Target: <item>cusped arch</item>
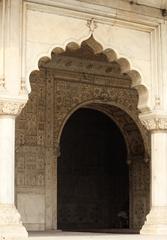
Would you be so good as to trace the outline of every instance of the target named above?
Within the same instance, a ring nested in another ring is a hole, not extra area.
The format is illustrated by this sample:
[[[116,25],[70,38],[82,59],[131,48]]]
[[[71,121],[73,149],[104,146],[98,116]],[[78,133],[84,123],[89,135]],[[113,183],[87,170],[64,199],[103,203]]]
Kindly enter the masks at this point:
[[[140,112],[144,112],[148,110],[148,104],[147,106],[149,96],[147,87],[142,84],[142,78],[140,72],[132,68],[129,60],[123,57],[119,57],[117,53],[111,48],[103,49],[103,46],[95,39],[92,34],[88,39],[82,41],[80,45],[75,42],[70,42],[66,45],[65,49],[58,47],[54,48],[51,52],[51,57],[45,56],[39,59],[38,64],[39,69],[47,67],[54,62],[59,62],[61,57],[65,56],[70,58],[71,57],[78,59],[94,61],[102,63],[106,65],[105,73],[118,72],[116,73],[125,77],[130,78],[131,82],[131,88],[137,89],[138,95],[138,108]],[[68,61],[66,64],[67,67],[73,64],[72,61]],[[89,64],[86,69],[91,69],[93,64]]]
[[[140,127],[142,136],[144,140],[145,152],[149,154],[149,149],[150,143],[147,132],[141,124],[138,118],[139,113],[137,106],[141,111],[145,108],[140,108],[140,103],[145,107],[148,95],[147,90],[141,83],[141,76],[139,72],[131,69],[130,63],[124,58],[119,58],[115,51],[109,48],[104,50],[102,46],[92,36],[87,40],[83,41],[80,46],[74,42],[68,43],[65,49],[61,48],[56,48],[51,51],[51,58],[45,56],[39,60],[39,70],[33,71],[30,76],[30,80],[32,85],[32,91],[28,102],[24,110],[20,119],[17,119],[20,127],[16,133],[18,141],[16,145],[20,152],[25,155],[25,162],[29,162],[29,153],[33,152],[36,146],[37,159],[40,159],[41,155],[46,156],[46,160],[47,166],[56,166],[57,159],[59,155],[59,147],[58,134],[62,125],[69,113],[74,111],[76,107],[81,107],[82,104],[88,104],[91,108],[91,103],[99,105],[98,109],[106,113],[111,116],[115,109],[106,107],[109,104],[116,107],[122,106],[122,110],[127,111],[127,115],[132,117],[137,126]],[[131,207],[130,211],[131,217],[131,227],[138,229],[143,225],[146,215],[149,209],[149,182],[150,164],[139,160],[141,159],[145,160],[142,150],[133,160],[129,166],[130,170],[131,184]],[[128,123],[124,130],[132,136],[128,141],[138,140],[133,130],[129,129]],[[31,148],[30,142],[33,147],[25,154],[26,147],[27,142]],[[53,177],[56,183],[56,170]],[[56,187],[53,192],[56,199]],[[55,214],[54,222],[57,222]],[[126,142],[130,147],[130,142]],[[16,161],[20,159],[16,156]],[[47,170],[45,174],[50,174]],[[132,89],[136,87],[137,91]],[[135,142],[132,143],[137,146]]]

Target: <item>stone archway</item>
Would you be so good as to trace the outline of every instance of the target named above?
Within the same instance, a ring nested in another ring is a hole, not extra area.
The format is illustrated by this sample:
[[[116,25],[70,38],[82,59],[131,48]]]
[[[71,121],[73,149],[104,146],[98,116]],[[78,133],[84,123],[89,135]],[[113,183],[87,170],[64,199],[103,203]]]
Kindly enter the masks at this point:
[[[135,81],[132,82],[132,76],[139,77],[137,72],[129,69],[129,62],[125,59],[117,59],[113,51],[109,50],[103,51],[101,46],[92,36],[86,40],[79,46],[74,43],[67,44],[66,51],[59,48],[54,49],[52,53],[52,59],[42,58],[39,62],[39,71],[32,72],[30,79],[32,90],[27,104],[18,118],[16,123],[16,194],[17,206],[22,216],[23,221],[29,230],[35,230],[56,229],[57,225],[57,159],[59,155],[59,143],[62,130],[66,121],[73,112],[78,108],[85,105],[105,113],[112,118],[121,130],[128,146],[128,163],[130,167],[130,187],[131,191],[130,196],[131,201],[130,212],[130,228],[136,229],[140,229],[144,222],[145,217],[149,210],[150,194],[149,184],[150,178],[150,168],[148,160],[150,153],[150,140],[148,132],[141,124],[138,118],[139,111],[137,107],[142,103],[141,96],[133,86]],[[144,97],[147,93],[143,90]],[[35,201],[37,206],[33,208]],[[141,92],[141,86],[139,92]]]
[[[73,113],[78,109],[85,107],[91,109],[95,109],[99,111],[104,113],[112,119],[121,131],[126,143],[127,149],[127,163],[129,166],[129,229],[133,230],[138,232],[144,223],[147,212],[148,213],[150,205],[150,175],[149,152],[149,135],[146,130],[140,123],[140,122],[136,117],[135,121],[130,114],[126,106],[121,106],[117,103],[112,102],[112,106],[109,102],[102,100],[97,100],[86,102],[80,104],[75,108],[62,120],[62,124],[58,133],[58,141],[57,145],[59,146],[60,138],[65,124]],[[133,117],[136,115],[134,113]]]

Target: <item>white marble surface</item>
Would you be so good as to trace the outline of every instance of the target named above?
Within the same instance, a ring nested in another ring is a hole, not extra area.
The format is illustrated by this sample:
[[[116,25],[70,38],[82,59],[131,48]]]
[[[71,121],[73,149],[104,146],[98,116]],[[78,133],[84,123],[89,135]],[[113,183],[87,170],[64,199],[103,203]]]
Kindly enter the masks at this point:
[[[135,0],[133,5],[136,4],[143,7],[144,6],[149,6],[155,8],[165,9],[167,6],[167,0]],[[79,0],[82,2],[86,2],[95,3],[95,4],[112,6],[113,2],[113,1],[97,0]],[[130,8],[134,7],[129,4],[130,1],[128,0],[123,0],[122,2],[126,2],[132,7]],[[121,1],[116,1],[118,8],[119,6],[120,8],[120,5]]]
[[[167,207],[167,134],[166,132],[162,132],[156,131],[158,132],[154,132],[151,134],[152,160],[152,182],[151,180],[152,186],[152,205],[155,206],[163,207]]]
[[[166,162],[167,154],[167,134],[166,132],[158,131],[154,131],[151,135],[151,149],[152,159],[151,170],[152,174],[151,183],[152,194],[151,201],[151,210],[147,217],[147,220],[141,231],[144,233],[167,234],[167,160]]]
[[[14,202],[14,148],[15,128],[15,121],[14,117],[6,115],[2,116],[1,114],[0,119],[0,203],[5,204],[13,204]]]
[[[27,82],[29,77],[30,72],[37,68],[38,61],[41,57],[46,56],[50,57],[50,54],[53,48],[58,47],[65,48],[66,44],[72,41],[76,42],[80,44],[81,42],[89,37],[89,30],[86,24],[86,20],[83,20],[69,16],[61,16],[57,14],[37,11],[28,10],[27,14],[26,25],[26,46],[25,50],[26,54],[26,59],[25,63]],[[139,71],[142,75],[142,81],[146,86],[150,86],[150,76],[151,58],[150,33],[136,29],[127,28],[116,26],[116,24],[110,25],[98,23],[98,26],[94,33],[95,38],[101,43],[104,49],[111,48],[116,51],[119,57],[124,57],[129,60],[131,64],[131,68]]]
[[[145,235],[127,234],[113,234],[95,233],[84,233],[68,232],[64,232],[58,231],[56,232],[39,232],[29,233],[29,239],[32,240],[40,240],[59,239],[64,240],[69,239],[67,240],[80,239],[92,239],[101,240],[105,239],[116,240],[165,240],[167,239],[167,235],[162,236],[150,235]]]

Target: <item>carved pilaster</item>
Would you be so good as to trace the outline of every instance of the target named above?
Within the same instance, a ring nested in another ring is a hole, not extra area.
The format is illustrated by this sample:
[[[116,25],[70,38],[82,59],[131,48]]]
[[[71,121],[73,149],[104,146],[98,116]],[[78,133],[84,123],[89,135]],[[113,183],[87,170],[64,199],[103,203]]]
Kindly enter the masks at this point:
[[[15,168],[14,170],[15,163],[14,158],[15,124],[15,115],[19,113],[20,108],[19,104],[13,106],[11,102],[4,102],[0,101],[0,153],[1,151],[0,158],[0,239],[23,239],[28,237],[26,230],[22,224],[20,217],[20,215],[14,205],[14,197],[15,199],[14,192],[15,192],[14,185],[14,180]]]
[[[167,171],[167,164],[166,160],[167,156],[166,152],[167,144],[167,114],[160,112],[152,112],[152,113],[140,115],[140,119],[143,124],[151,133],[151,209],[146,219],[146,221],[140,232],[140,233],[145,234],[167,234],[167,223],[166,219],[167,213]]]

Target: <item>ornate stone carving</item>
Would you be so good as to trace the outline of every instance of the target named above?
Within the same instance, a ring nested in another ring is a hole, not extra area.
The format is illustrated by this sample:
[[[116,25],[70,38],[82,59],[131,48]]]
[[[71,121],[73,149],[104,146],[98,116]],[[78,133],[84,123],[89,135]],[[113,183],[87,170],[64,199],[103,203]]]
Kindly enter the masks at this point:
[[[18,102],[20,101],[16,102],[11,100],[12,101],[4,101],[0,100],[0,114],[3,115],[5,114],[10,115],[16,115],[20,114],[20,113],[25,105],[25,102]]]
[[[16,168],[17,172],[16,181],[16,185],[17,187],[32,186],[37,186],[44,187],[44,182],[45,178],[44,174],[45,168],[45,159],[43,155],[46,152],[41,148],[34,147],[36,148],[27,147],[27,150],[25,147],[21,146],[20,147],[16,153]]]
[[[45,184],[45,147],[44,149],[45,141],[45,85],[45,81],[43,81],[43,73],[36,72],[39,74],[34,75],[31,79],[31,84],[32,92],[30,96],[29,100],[27,104],[24,108],[21,114],[17,117],[16,124],[16,172],[17,170],[16,179],[16,185],[18,189],[23,187],[30,188],[28,187],[35,188],[44,188]]]
[[[88,19],[87,22],[87,27],[88,27],[91,34],[93,34],[96,28],[97,28],[97,24],[94,18],[90,18],[92,19]]]
[[[167,130],[167,114],[166,116],[164,115],[151,113],[149,114],[143,114],[139,116],[142,123],[147,129],[151,131],[154,130]]]
[[[16,124],[16,169],[17,175],[16,182],[18,191],[34,189],[39,191],[39,187],[45,192],[46,208],[46,227],[52,228],[52,219],[56,217],[56,183],[57,179],[56,172],[59,141],[63,127],[70,115],[80,106],[85,105],[104,112],[112,118],[119,127],[126,140],[128,151],[128,160],[130,163],[130,203],[131,227],[136,228],[140,228],[143,223],[144,218],[150,206],[145,203],[149,202],[149,181],[150,179],[149,164],[144,163],[145,157],[146,145],[149,144],[149,138],[147,130],[139,123],[137,106],[138,98],[137,91],[131,88],[131,80],[128,75],[121,73],[118,63],[110,63],[107,59],[115,59],[116,55],[108,51],[107,58],[105,54],[94,55],[93,51],[103,48],[99,45],[92,50],[88,49],[94,40],[92,38],[87,41],[82,43],[81,49],[74,44],[68,45],[66,51],[59,51],[52,53],[52,60],[46,61],[40,66],[40,71],[33,72],[30,78],[32,91],[28,102],[21,114],[17,119]],[[121,108],[126,110],[122,112]],[[87,56],[85,55],[85,47]],[[56,223],[56,218],[53,222]],[[133,116],[133,119],[129,115]]]

